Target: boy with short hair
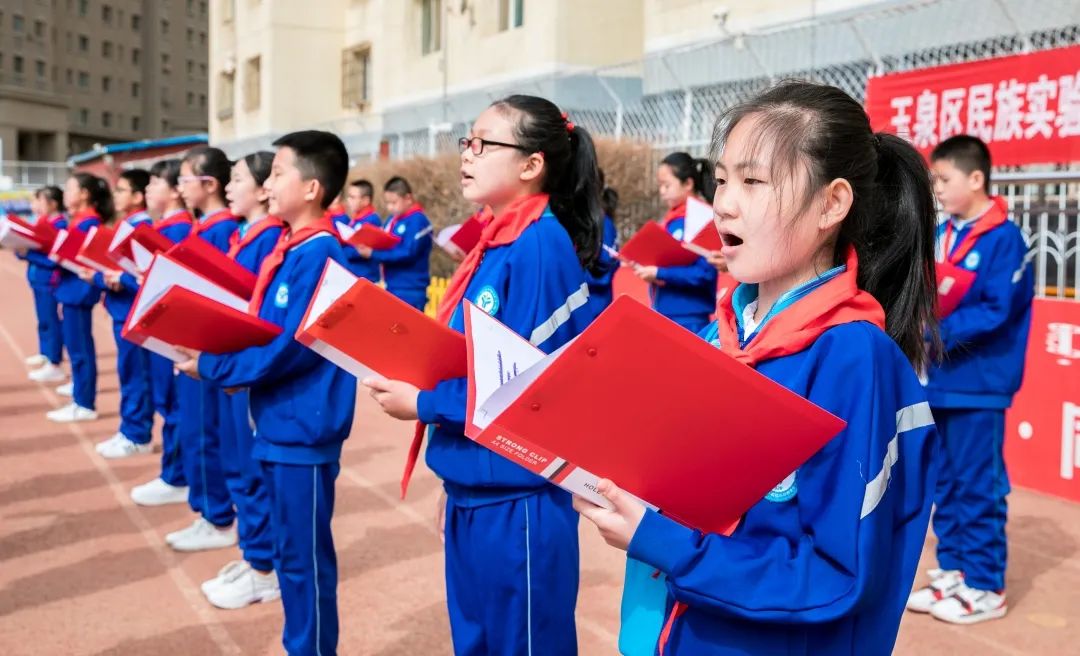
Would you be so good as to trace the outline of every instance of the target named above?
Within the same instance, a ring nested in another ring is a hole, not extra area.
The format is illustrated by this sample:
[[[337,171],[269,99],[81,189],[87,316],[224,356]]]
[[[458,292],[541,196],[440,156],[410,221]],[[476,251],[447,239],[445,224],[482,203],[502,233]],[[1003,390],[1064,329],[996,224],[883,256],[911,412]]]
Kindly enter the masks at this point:
[[[390,216],[384,228],[401,240],[394,248],[374,251],[370,248],[362,246],[355,248],[358,254],[381,266],[387,290],[395,296],[423,312],[427,302],[427,289],[430,283],[429,261],[433,243],[431,234],[432,226],[422,207],[414,198],[410,184],[403,177],[394,176],[384,186],[384,203]]]
[[[350,182],[345,193],[346,225],[355,229],[359,229],[361,225],[366,224],[381,228],[382,222],[375,210],[373,203],[374,186],[367,179],[360,179]],[[346,244],[345,249],[349,270],[355,275],[366,279],[374,283],[379,283],[382,277],[380,265],[368,257],[361,256],[354,247]]]
[[[284,332],[267,345],[221,355],[189,353],[193,358],[177,368],[228,388],[249,387],[251,412],[255,427],[254,457],[261,461],[271,507],[271,526],[275,547],[274,566],[280,586],[285,616],[283,644],[288,654],[335,654],[338,634],[336,594],[337,565],[331,530],[335,483],[343,441],[348,437],[353,417],[356,389],[354,377],[293,339],[315,292],[327,260],[345,261],[333,224],[325,212],[344,184],[348,163],[345,147],[336,135],[318,130],[289,133],[273,143],[278,148],[266,186],[270,194],[270,211],[288,226],[280,242],[262,264],[250,308],[258,317],[281,326]]]
[[[1026,258],[1027,246],[1020,229],[1008,219],[1005,200],[989,196],[991,161],[988,146],[973,136],[960,135],[942,141],[931,154],[935,192],[948,218],[938,226],[937,250],[940,274],[953,266],[976,274],[974,280],[952,312],[941,319],[940,333],[944,348],[943,360],[928,372],[927,392],[941,439],[933,528],[938,540],[938,569],[931,570],[929,585],[910,594],[908,610],[931,613],[937,619],[958,624],[970,624],[1004,616],[1007,610],[1005,594],[1006,546],[1005,525],[1009,484],[1003,457],[1005,413],[1021,383],[1034,291],[1032,267]]]

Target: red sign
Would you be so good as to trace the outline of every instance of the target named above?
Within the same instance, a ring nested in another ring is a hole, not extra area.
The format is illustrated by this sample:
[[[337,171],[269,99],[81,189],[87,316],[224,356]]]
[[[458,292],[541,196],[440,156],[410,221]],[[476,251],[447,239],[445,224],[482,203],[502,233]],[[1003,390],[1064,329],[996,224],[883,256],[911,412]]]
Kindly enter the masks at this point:
[[[1035,299],[1033,309],[1033,318],[1027,353],[1024,383],[1006,417],[1005,456],[1011,481],[1018,485],[1080,502],[1080,301]]]
[[[989,144],[995,166],[1003,166],[1080,161],[1080,45],[1064,48],[875,77],[868,81],[866,105],[874,129],[902,135],[926,156],[942,140],[958,134],[972,134]]]

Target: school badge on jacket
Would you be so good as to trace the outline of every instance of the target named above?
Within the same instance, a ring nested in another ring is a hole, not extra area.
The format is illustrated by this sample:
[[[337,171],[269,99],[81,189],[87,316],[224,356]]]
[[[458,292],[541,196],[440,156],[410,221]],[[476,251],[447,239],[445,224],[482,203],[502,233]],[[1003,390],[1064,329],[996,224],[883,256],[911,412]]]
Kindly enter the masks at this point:
[[[491,316],[495,315],[499,308],[499,298],[493,287],[489,285],[485,285],[477,294],[475,304],[483,311]]]
[[[275,306],[279,308],[283,308],[287,307],[289,298],[289,289],[287,283],[281,283],[278,288],[275,294],[274,301]]]
[[[768,493],[764,498],[771,502],[777,503],[789,501],[796,496],[798,489],[796,480],[797,470],[789,475]]]

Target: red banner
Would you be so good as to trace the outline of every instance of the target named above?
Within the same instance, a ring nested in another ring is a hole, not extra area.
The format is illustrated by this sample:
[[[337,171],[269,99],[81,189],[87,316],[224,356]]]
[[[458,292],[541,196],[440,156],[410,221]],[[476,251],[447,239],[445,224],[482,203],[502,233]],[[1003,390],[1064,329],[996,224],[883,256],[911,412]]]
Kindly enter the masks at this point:
[[[866,107],[875,130],[891,132],[906,137],[926,156],[943,139],[959,134],[969,134],[979,137],[990,146],[994,166],[1003,166],[1080,161],[1080,45],[1064,48],[954,65],[948,65],[870,78],[867,88]]]
[[[1011,481],[1018,485],[1080,502],[1080,301],[1037,299],[1034,303],[1032,324],[1027,353],[1024,383],[1006,417],[1005,456]]]

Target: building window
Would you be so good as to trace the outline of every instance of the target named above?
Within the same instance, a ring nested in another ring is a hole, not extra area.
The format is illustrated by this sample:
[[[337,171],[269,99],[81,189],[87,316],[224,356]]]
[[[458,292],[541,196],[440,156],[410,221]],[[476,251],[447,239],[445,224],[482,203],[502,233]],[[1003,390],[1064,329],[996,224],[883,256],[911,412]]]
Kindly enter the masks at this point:
[[[523,26],[524,8],[524,0],[499,0],[499,29],[503,31]]]
[[[186,5],[187,15],[190,17],[194,17],[194,0],[187,0]]]
[[[199,37],[200,45],[206,45],[207,41],[207,34],[204,32],[200,32]]]
[[[13,58],[13,69],[16,74],[22,74],[24,70],[24,58],[20,55],[15,55]]]
[[[89,3],[88,0],[79,0],[78,5],[78,12],[79,16],[83,17],[87,16]]]
[[[228,118],[232,116],[234,105],[234,74],[222,72],[219,77],[218,94],[218,118]]]
[[[140,95],[140,84],[137,82],[133,82],[131,85],[131,94],[132,98],[138,98]]]
[[[441,49],[441,36],[442,4],[441,0],[421,0],[421,24],[422,32],[421,36],[422,54],[426,55]]]
[[[107,128],[111,127],[112,123],[112,113],[108,111],[104,111],[102,114],[102,125]]]
[[[72,69],[68,68],[65,72],[66,85],[71,86],[74,84],[74,73]]]
[[[207,105],[207,97],[205,93],[199,93],[199,105],[201,109],[205,109]]]
[[[261,58],[258,56],[246,60],[244,68],[244,109],[249,111],[258,109],[260,105],[261,95]]]
[[[132,48],[132,64],[136,66],[140,64],[141,56],[141,50],[138,48]]]
[[[199,73],[201,77],[206,77],[208,68],[207,69],[207,64],[203,63],[199,63]]]
[[[221,0],[222,20],[225,22],[230,22],[234,20],[235,8],[235,0]]]
[[[89,38],[85,35],[80,34],[78,37],[78,48],[80,52],[85,53],[89,52]]]
[[[140,117],[134,115],[131,119],[131,130],[134,132],[138,132],[140,129]]]
[[[194,60],[187,60],[186,65],[187,75],[190,77],[194,76]]]
[[[44,80],[47,75],[47,68],[45,60],[35,60],[35,69],[36,75],[39,80]]]
[[[165,19],[161,19],[161,34],[166,36],[169,32],[169,21]]]
[[[107,24],[111,24],[113,19],[113,10],[111,6],[107,5],[102,5],[102,21]]]
[[[105,58],[111,58],[113,53],[113,45],[111,41],[102,41],[102,56]]]
[[[137,14],[133,14],[131,17],[131,27],[133,31],[137,31],[141,29],[141,15]]]
[[[106,75],[102,77],[102,91],[106,93],[111,92],[111,84],[112,80],[110,76]]]
[[[12,18],[12,27],[13,31],[20,33],[24,31],[25,24],[24,17],[19,14],[14,14]]]
[[[88,125],[89,121],[89,110],[85,108],[81,108],[79,111],[79,124],[83,126]]]
[[[169,132],[170,124],[166,118],[161,121],[161,130],[162,134],[166,134]]]
[[[193,28],[187,28],[186,33],[186,40],[189,45],[194,45],[194,38],[195,34]]]
[[[162,74],[168,74],[171,72],[170,59],[170,55],[167,53],[161,53],[161,70]]]
[[[84,71],[80,71],[78,75],[78,84],[79,88],[84,89],[88,89],[90,84],[90,78],[89,73]]]
[[[189,91],[186,96],[187,108],[194,108],[195,100],[195,93]]]
[[[344,50],[342,57],[342,106],[348,108],[365,109],[370,100],[370,57],[371,49],[369,44],[358,46]]]
[[[34,36],[39,39],[44,39],[45,35],[46,27],[45,22],[40,20],[36,20],[34,24]]]
[[[200,17],[207,17],[207,3],[205,0],[201,0],[199,4]]]

